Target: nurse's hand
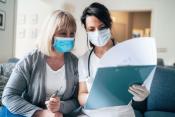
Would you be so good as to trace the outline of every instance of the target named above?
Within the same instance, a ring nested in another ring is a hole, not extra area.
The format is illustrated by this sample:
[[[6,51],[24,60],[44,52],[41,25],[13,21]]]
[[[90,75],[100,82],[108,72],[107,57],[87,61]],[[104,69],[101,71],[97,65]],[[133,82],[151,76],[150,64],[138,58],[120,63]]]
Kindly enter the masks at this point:
[[[149,93],[149,92],[146,88],[145,86],[137,85],[133,85],[129,87],[128,91],[134,96],[133,99],[135,101],[143,101],[148,97]]]
[[[45,101],[45,103],[47,107],[48,110],[54,113],[58,112],[60,108],[60,97],[56,96],[52,97],[54,96],[50,97],[51,98],[47,101]]]

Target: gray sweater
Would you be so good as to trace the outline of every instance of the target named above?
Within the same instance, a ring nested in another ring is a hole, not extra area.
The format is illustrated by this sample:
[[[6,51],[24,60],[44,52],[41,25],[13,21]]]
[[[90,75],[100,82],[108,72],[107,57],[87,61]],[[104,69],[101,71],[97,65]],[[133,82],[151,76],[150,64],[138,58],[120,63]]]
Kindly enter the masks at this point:
[[[45,83],[46,60],[46,56],[36,49],[35,49],[22,59],[18,62],[14,69],[6,86],[3,93],[2,100],[3,105],[7,107],[11,112],[15,114],[19,114],[24,116],[31,117],[37,110],[41,110],[46,108],[45,103],[46,94]],[[77,71],[78,64],[78,60],[73,54],[69,53],[65,53],[65,62],[66,86],[66,90],[61,99],[61,105],[60,110],[63,114],[67,114],[71,112],[79,106],[77,98],[78,92],[78,69]]]

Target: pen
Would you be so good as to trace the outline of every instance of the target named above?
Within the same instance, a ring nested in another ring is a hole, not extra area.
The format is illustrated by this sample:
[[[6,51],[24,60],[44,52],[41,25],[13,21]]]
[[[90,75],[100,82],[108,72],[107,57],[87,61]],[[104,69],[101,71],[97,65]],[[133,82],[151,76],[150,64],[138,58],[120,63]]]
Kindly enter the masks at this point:
[[[62,96],[58,93],[61,91],[62,87],[60,87],[59,92],[57,89],[54,93],[54,95],[53,93],[51,97],[53,97],[60,96],[58,97]]]
[[[54,94],[53,93],[51,97],[55,97],[58,96],[58,90],[56,90]]]

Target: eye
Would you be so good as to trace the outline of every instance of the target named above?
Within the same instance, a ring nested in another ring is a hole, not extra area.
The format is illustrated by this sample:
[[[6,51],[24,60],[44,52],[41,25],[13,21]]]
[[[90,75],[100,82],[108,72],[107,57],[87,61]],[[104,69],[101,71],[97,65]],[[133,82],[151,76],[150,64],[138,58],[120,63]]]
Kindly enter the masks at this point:
[[[55,36],[62,37],[66,37],[67,33],[64,31],[58,31],[53,35]]]
[[[66,32],[60,32],[59,35],[64,37],[68,34]]]
[[[72,31],[70,34],[70,37],[74,37],[75,35],[74,31],[73,33]]]
[[[101,30],[108,28],[104,25],[103,25],[98,29]]]

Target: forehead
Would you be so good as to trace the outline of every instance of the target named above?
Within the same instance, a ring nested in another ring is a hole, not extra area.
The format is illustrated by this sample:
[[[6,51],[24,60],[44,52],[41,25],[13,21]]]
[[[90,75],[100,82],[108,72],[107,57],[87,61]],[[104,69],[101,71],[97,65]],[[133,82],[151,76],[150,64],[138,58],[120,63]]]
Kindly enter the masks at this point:
[[[89,27],[98,27],[102,25],[103,25],[105,24],[96,17],[94,16],[87,16],[86,21],[86,25],[87,29]]]

